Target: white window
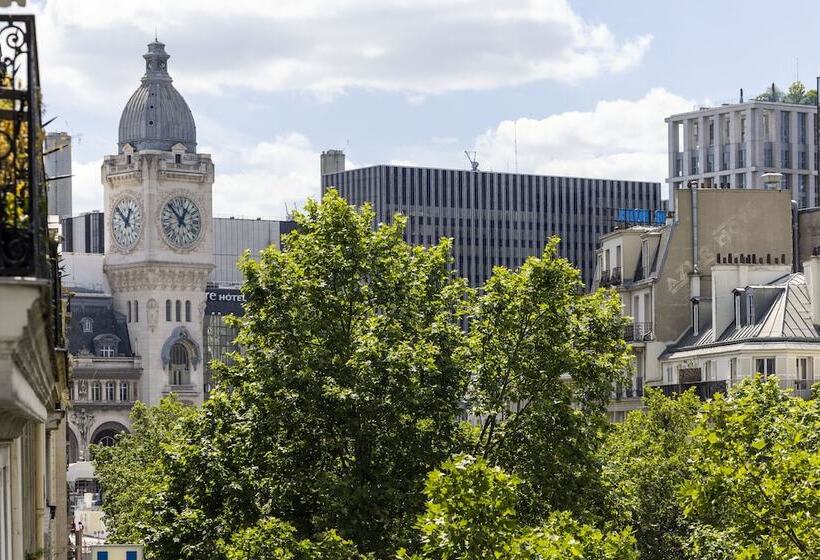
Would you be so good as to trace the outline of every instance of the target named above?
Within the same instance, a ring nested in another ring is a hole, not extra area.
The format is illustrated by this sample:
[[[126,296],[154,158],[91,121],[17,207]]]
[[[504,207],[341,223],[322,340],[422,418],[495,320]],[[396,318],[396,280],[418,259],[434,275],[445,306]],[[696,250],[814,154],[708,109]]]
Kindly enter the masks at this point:
[[[107,381],[105,388],[105,400],[110,401],[115,401],[115,383],[112,381]]]
[[[89,317],[83,317],[80,321],[83,333],[89,333],[93,332],[93,320]]]
[[[92,384],[92,400],[97,401],[102,401],[102,390],[101,383],[97,381]]]
[[[738,358],[731,358],[729,363],[730,369],[730,386],[734,386],[737,382],[738,370]]]
[[[755,359],[755,373],[760,373],[765,381],[769,376],[775,374],[775,357],[762,357]]]
[[[190,383],[190,363],[188,349],[182,344],[178,342],[171,347],[170,372],[170,385],[185,385]]]
[[[129,402],[129,386],[127,382],[121,382],[119,388],[119,400],[122,402]]]
[[[115,357],[115,347],[114,343],[110,342],[106,342],[100,344],[98,348],[98,355],[101,357]]]
[[[704,381],[713,381],[713,369],[711,360],[705,360],[703,369],[704,373]]]
[[[809,358],[796,358],[796,378],[795,385],[797,390],[806,390],[810,389],[813,383],[813,373],[811,370]]]

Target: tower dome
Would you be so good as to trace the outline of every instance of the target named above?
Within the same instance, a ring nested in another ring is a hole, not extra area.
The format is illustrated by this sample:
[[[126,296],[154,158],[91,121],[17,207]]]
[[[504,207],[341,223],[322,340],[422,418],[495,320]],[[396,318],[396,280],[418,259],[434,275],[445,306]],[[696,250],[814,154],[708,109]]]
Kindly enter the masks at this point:
[[[168,151],[177,143],[184,144],[187,151],[196,152],[196,127],[191,111],[181,94],[173,87],[171,78],[167,71],[167,61],[169,56],[165,51],[164,44],[156,40],[148,45],[148,52],[142,56],[146,62],[146,71],[137,90],[131,96],[122,113],[119,125],[119,152],[128,143],[137,151],[148,149]]]

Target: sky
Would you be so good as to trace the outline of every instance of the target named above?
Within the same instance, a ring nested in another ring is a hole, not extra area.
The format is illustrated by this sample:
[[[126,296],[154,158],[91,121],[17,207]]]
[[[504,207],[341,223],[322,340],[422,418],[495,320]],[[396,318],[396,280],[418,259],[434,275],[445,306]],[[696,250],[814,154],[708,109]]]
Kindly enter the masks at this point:
[[[144,73],[143,52],[156,33],[170,55],[169,71],[195,116],[199,152],[211,153],[216,167],[214,215],[283,218],[288,210],[319,194],[319,153],[334,147],[346,151],[348,168],[385,163],[468,168],[464,150],[476,151],[481,169],[664,182],[666,174],[666,116],[701,106],[737,101],[741,87],[749,98],[773,82],[784,88],[797,77],[811,85],[820,71],[820,56],[813,22],[820,17],[820,3],[805,1],[744,1],[575,0],[141,0],[134,2],[103,0],[29,0],[22,13],[35,13],[46,118],[57,117],[47,130],[69,132],[73,138],[73,212],[102,209],[100,166],[104,155],[115,153],[120,112]]]

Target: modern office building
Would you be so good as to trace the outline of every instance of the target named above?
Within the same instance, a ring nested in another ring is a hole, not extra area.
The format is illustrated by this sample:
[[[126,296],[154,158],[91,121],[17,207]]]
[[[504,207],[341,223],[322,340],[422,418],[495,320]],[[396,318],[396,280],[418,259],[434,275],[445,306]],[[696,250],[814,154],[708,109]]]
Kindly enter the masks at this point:
[[[816,113],[816,106],[752,100],[736,104],[728,104],[670,116],[665,120],[668,126],[668,182],[670,191],[696,181],[698,185],[738,189],[764,188],[764,173],[781,173],[779,188],[788,189],[801,208],[820,205],[817,177],[818,166],[814,133]]]
[[[336,149],[322,153],[321,170],[330,172],[322,175],[322,191],[333,187],[352,204],[372,203],[376,222],[389,223],[397,212],[408,216],[406,239],[410,243],[429,246],[445,236],[453,239],[454,267],[474,286],[479,286],[490,277],[493,266],[519,267],[527,257],[540,255],[549,237],[555,234],[561,238],[560,253],[579,268],[588,286],[592,281],[599,236],[615,229],[619,208],[659,209],[663,207],[659,183],[477,171],[382,165],[344,171],[344,153]]]
[[[49,180],[47,184],[48,208],[48,215],[56,215],[62,218],[72,216],[72,180],[71,175],[72,171],[71,156],[71,136],[64,132],[46,133],[44,148],[44,164],[46,176]]]
[[[104,253],[104,237],[105,217],[103,212],[97,211],[81,213],[77,216],[61,218],[62,244],[64,252],[91,253]]]

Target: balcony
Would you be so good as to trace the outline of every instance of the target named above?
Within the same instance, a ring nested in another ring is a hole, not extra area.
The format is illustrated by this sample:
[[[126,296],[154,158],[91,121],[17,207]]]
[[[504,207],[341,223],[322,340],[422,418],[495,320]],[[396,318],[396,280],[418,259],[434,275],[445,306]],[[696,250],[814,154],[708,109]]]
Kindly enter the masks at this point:
[[[657,386],[656,388],[661,390],[666,396],[671,397],[682,394],[688,390],[693,389],[697,395],[701,400],[707,400],[712,398],[715,394],[720,393],[726,394],[727,390],[727,385],[726,381],[706,381],[706,382],[675,384]]]
[[[653,322],[632,322],[634,323],[624,326],[624,339],[628,342],[642,342],[654,339],[653,330]]]
[[[0,53],[0,188],[2,192],[0,211],[0,277],[31,277],[50,280],[48,227],[46,209],[46,182],[42,154],[39,74],[33,16],[5,16],[0,17],[0,35],[2,42]]]
[[[599,282],[600,287],[609,287],[610,285],[610,275],[609,271],[602,271],[601,274]]]
[[[609,280],[609,286],[619,286],[622,282],[622,276],[621,267],[613,267],[610,273]]]

